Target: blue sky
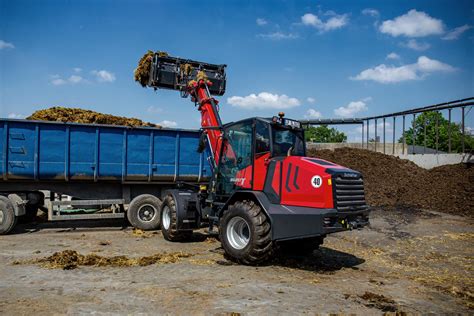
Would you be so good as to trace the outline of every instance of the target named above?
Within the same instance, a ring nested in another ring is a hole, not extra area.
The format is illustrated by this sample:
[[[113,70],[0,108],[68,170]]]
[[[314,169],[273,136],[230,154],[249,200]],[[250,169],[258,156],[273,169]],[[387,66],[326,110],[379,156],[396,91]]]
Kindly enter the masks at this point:
[[[21,118],[39,109],[57,105],[86,108],[111,114],[136,117],[149,121],[184,128],[199,128],[199,115],[189,100],[181,99],[177,92],[141,88],[132,78],[138,60],[148,49],[166,51],[173,55],[214,63],[228,64],[228,88],[225,96],[219,98],[224,122],[233,121],[252,116],[270,116],[282,110],[291,118],[315,118],[362,117],[473,96],[474,3],[470,1],[162,1],[0,1],[0,116]],[[467,125],[473,126],[473,114],[467,116]]]

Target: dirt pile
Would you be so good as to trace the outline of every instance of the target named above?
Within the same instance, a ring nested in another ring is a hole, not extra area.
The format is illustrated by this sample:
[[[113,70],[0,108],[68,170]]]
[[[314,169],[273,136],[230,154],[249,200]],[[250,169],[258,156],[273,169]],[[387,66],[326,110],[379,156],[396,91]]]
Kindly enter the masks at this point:
[[[361,172],[364,178],[367,202],[372,206],[408,206],[463,215],[474,216],[474,168],[469,168],[462,164],[441,166],[430,170],[426,170],[407,160],[366,150],[349,148],[341,148],[333,151],[327,150],[309,150],[308,155],[324,159]]]
[[[156,127],[161,127],[158,125],[143,121],[139,119],[116,116],[78,108],[52,107],[47,109],[39,110],[35,112],[26,119],[31,120],[52,121],[57,122],[69,122],[80,123],[95,124],[116,125],[137,127],[141,126]]]
[[[151,256],[147,256],[138,258],[130,258],[126,256],[118,256],[106,257],[93,254],[83,255],[73,250],[65,250],[63,251],[54,253],[53,255],[43,258],[35,260],[33,263],[37,263],[47,268],[58,268],[66,270],[76,269],[79,266],[88,266],[103,267],[107,266],[116,267],[145,266],[156,264],[176,263],[183,258],[187,258],[193,255],[181,252],[169,253],[158,253]]]

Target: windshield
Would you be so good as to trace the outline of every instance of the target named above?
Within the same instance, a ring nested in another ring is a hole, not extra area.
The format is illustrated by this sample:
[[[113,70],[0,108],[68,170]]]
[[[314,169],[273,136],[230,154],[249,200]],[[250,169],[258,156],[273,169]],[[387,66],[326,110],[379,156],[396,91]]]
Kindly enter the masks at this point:
[[[304,140],[302,131],[292,130],[283,128],[273,127],[272,131],[273,135],[273,156],[285,156],[289,155],[296,156],[305,156],[304,147]]]

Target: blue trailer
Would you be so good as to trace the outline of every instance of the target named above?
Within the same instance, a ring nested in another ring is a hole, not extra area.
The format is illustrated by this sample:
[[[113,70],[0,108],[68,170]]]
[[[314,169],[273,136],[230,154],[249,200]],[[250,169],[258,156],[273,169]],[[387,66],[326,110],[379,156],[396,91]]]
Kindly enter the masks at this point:
[[[201,153],[197,151],[200,139],[200,131],[190,130],[86,124],[0,119],[0,234],[6,233],[12,229],[18,217],[34,212],[45,203],[43,191],[49,191],[74,197],[72,201],[53,200],[56,194],[52,194],[50,203],[46,203],[49,220],[106,218],[127,217],[134,226],[144,229],[157,229],[160,221],[159,211],[161,202],[160,197],[164,190],[178,186],[194,186],[208,181],[212,174],[208,149]],[[62,213],[60,208],[66,205],[119,205],[118,211],[112,213],[82,214],[71,215]]]

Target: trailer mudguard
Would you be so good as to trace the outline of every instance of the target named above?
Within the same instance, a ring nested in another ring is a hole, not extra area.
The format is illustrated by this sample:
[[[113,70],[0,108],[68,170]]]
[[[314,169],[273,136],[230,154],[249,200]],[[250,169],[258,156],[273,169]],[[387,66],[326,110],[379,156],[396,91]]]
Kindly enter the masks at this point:
[[[368,224],[367,214],[369,210],[349,212],[339,212],[335,209],[323,209],[275,204],[271,203],[265,193],[260,191],[236,191],[229,199],[221,210],[220,217],[229,205],[239,200],[250,199],[256,200],[260,205],[269,219],[271,224],[272,238],[273,241],[284,240],[299,239],[327,235],[327,234],[352,229],[352,227],[362,227]]]
[[[173,189],[164,191],[162,198],[164,199],[167,195],[171,195],[175,202],[176,207],[177,225],[177,230],[188,230],[192,229],[199,228],[200,222],[200,218],[199,213],[197,208],[198,200],[197,193],[191,190],[181,189]]]

